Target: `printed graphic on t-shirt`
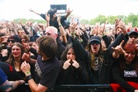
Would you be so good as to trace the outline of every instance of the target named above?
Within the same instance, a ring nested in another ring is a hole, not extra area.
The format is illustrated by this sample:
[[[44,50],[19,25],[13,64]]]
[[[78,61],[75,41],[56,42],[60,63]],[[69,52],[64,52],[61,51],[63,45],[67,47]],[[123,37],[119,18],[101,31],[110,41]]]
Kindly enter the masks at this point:
[[[94,71],[99,70],[100,64],[100,62],[97,56],[94,63],[94,70],[96,70]]]
[[[37,74],[40,79],[42,75],[42,74],[41,70],[37,62],[35,64],[35,71]]]
[[[135,70],[127,71],[129,70],[124,70],[124,77],[138,77],[137,71]]]

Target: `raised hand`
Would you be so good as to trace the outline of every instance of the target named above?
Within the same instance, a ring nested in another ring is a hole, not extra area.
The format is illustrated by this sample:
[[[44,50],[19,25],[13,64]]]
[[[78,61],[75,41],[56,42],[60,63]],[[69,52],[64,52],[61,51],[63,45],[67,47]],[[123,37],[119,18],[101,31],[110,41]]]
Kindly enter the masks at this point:
[[[119,56],[125,52],[122,47],[124,43],[124,40],[122,40],[122,41],[118,46],[114,47],[111,48],[114,50],[113,55],[114,58],[118,58]]]
[[[23,53],[22,58],[24,61],[29,62],[30,60],[30,54],[26,53]]]
[[[70,15],[73,10],[69,10],[71,9],[69,7],[66,11],[67,15]]]
[[[69,58],[68,60],[64,62],[63,66],[63,70],[64,68],[66,70],[71,64],[71,60]]]
[[[79,68],[80,67],[79,63],[75,60],[72,60],[72,66],[76,67],[74,68]]]
[[[122,47],[124,43],[124,40],[122,40],[122,42],[117,46],[114,48],[113,46],[112,49],[116,52],[114,53],[123,54],[123,48]]]
[[[123,33],[125,35],[127,33],[125,24],[121,19],[119,20],[116,19],[116,28],[114,28],[118,31],[120,32],[118,33]]]
[[[24,73],[26,76],[30,75],[30,67],[29,62],[28,64],[25,60],[21,65],[21,69]]]
[[[32,9],[28,9],[32,12],[34,11]]]

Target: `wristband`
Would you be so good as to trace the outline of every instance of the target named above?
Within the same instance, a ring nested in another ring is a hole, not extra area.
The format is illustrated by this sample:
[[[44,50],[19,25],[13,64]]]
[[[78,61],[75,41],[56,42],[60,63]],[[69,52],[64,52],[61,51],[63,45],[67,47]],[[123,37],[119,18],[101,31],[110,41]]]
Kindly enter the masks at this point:
[[[24,73],[27,75],[31,75],[30,71],[28,71]]]
[[[28,76],[26,76],[26,80],[28,81],[33,78],[32,77],[31,75],[30,75]]]
[[[59,27],[63,26],[61,25],[60,23]]]

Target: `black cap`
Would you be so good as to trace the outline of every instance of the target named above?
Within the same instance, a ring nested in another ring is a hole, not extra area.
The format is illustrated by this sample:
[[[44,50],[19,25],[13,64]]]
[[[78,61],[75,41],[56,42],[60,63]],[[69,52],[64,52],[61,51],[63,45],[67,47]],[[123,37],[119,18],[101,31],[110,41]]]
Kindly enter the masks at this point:
[[[128,34],[128,36],[133,35],[134,35],[138,36],[138,32],[133,30],[132,30],[126,34]]]
[[[51,9],[48,11],[48,15],[49,14],[53,16],[57,11],[57,9]]]
[[[94,42],[98,42],[101,43],[101,38],[98,36],[92,36],[90,39],[90,43]]]

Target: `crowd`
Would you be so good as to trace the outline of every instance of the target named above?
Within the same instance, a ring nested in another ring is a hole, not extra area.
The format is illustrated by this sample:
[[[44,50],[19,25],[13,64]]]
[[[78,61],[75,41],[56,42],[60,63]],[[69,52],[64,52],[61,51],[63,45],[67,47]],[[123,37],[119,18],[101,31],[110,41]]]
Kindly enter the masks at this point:
[[[73,23],[74,22],[67,23],[66,21],[72,10],[68,9],[65,16],[56,16],[57,9],[50,9],[47,13],[43,14],[39,14],[33,10],[29,10],[32,12],[39,15],[41,17],[46,21],[46,25],[38,23],[33,23],[30,21],[25,22],[27,23],[23,23],[20,20],[18,24],[12,21],[4,22],[0,22],[0,91],[9,92],[27,92],[24,87],[27,82],[31,92],[134,92],[138,92],[138,63],[137,59],[138,55],[138,33],[136,29],[137,28],[129,27],[121,20],[115,19],[115,26],[110,28],[106,26],[107,22],[102,26],[97,24],[94,26],[87,26],[83,24]],[[95,89],[94,91],[90,90],[90,88],[75,88],[67,90],[65,89],[57,89],[54,87],[62,84],[109,84],[110,88]]]

